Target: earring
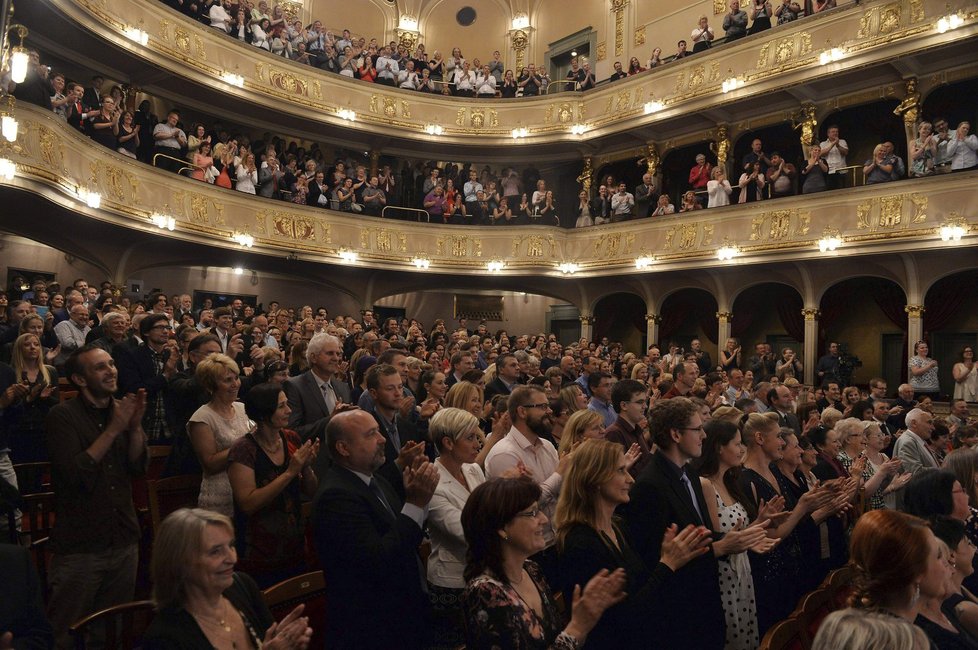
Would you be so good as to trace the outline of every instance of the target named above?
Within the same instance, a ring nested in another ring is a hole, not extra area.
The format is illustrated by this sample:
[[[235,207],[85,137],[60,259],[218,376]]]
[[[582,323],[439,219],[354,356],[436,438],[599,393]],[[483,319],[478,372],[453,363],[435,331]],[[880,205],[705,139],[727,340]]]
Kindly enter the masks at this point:
[[[509,536],[508,533],[503,532],[502,537],[502,538],[504,541],[508,541],[509,540]]]
[[[916,605],[920,597],[920,587],[919,583],[914,584],[915,590],[911,602],[911,606]]]

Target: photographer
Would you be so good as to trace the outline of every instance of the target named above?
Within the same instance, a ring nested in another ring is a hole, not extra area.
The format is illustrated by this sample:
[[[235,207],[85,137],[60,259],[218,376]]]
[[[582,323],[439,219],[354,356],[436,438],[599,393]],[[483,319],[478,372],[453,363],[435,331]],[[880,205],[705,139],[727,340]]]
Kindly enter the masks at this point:
[[[816,384],[823,384],[828,380],[840,381],[840,368],[839,345],[837,342],[830,342],[828,349],[828,353],[819,359],[816,366]]]

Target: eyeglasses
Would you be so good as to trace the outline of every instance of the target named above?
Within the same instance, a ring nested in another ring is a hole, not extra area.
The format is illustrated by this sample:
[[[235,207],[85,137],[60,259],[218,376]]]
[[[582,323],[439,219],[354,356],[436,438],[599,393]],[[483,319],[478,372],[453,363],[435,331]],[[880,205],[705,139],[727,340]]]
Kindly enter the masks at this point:
[[[170,330],[174,329],[169,325],[166,325],[162,324],[161,325],[157,325],[152,327],[151,329],[156,329]]]
[[[523,517],[531,519],[537,518],[541,511],[540,507],[535,507],[528,511],[520,512],[515,515],[518,517]]]
[[[703,426],[699,426],[701,427],[684,427],[680,428],[680,430],[687,431],[693,431],[704,432],[704,430]]]
[[[529,409],[540,408],[547,409],[551,408],[549,402],[542,402],[544,403],[532,404],[528,404],[520,405],[521,407]]]

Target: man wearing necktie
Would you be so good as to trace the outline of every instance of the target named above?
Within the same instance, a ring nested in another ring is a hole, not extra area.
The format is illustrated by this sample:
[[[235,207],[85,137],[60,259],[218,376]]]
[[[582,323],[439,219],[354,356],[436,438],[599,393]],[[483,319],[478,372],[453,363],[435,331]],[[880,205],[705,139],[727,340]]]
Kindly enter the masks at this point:
[[[385,465],[387,440],[374,418],[367,412],[356,408],[333,415],[326,429],[326,446],[333,463],[321,480],[314,504],[313,524],[316,547],[325,574],[327,594],[330,610],[326,619],[326,648],[333,650],[349,649],[386,650],[390,648],[419,649],[424,647],[429,623],[429,609],[418,552],[428,505],[439,480],[438,470],[421,454],[405,469],[399,478],[404,495],[403,500],[388,481],[376,471]]]
[[[782,385],[769,389],[767,396],[767,402],[771,410],[777,413],[780,427],[792,429],[796,435],[801,435],[801,427],[797,417],[791,410],[791,392],[789,388]]]
[[[655,567],[659,561],[663,536],[669,526],[675,523],[680,531],[688,525],[713,527],[698,474],[689,465],[689,461],[700,456],[705,435],[698,409],[689,399],[678,397],[661,401],[648,413],[649,428],[659,449],[638,477],[630,492],[630,501],[619,510],[629,530],[634,549],[645,561],[646,566]],[[725,645],[725,620],[720,598],[718,552],[715,543],[713,550],[695,559],[675,573],[669,597],[651,620],[650,638],[663,648],[721,649]],[[714,532],[714,542],[723,537]]]
[[[283,386],[291,411],[288,428],[295,430],[304,440],[318,438],[322,443],[329,418],[340,404],[350,402],[349,386],[335,378],[342,360],[341,346],[337,338],[328,334],[322,333],[314,336],[308,345],[306,355],[311,368],[301,375],[287,379]],[[318,465],[315,469],[319,477],[324,468]],[[329,455],[320,454],[321,458]]]

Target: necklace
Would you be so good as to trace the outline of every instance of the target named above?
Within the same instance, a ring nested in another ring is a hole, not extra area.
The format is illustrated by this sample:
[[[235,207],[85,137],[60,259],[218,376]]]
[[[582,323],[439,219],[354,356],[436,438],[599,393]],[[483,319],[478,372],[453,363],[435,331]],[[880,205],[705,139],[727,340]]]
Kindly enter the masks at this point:
[[[256,440],[261,448],[269,455],[276,453],[280,449],[281,445],[281,438],[277,436],[273,444],[269,445],[267,444],[256,436]]]
[[[227,603],[222,597],[223,610],[222,614],[215,617],[216,621],[202,615],[192,612],[193,617],[201,622],[206,623],[213,626],[216,625],[223,629],[225,632],[230,633],[232,629],[230,624],[227,620]]]

